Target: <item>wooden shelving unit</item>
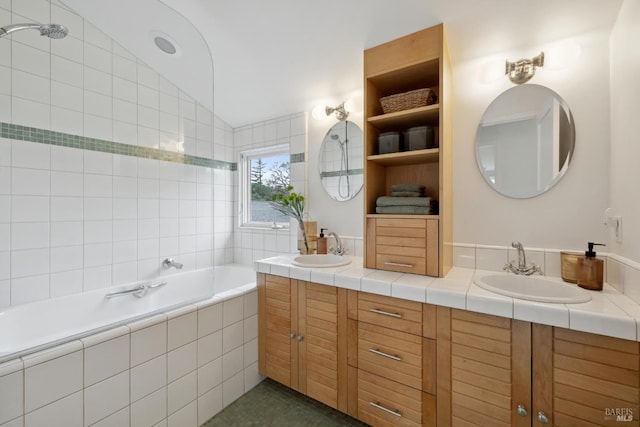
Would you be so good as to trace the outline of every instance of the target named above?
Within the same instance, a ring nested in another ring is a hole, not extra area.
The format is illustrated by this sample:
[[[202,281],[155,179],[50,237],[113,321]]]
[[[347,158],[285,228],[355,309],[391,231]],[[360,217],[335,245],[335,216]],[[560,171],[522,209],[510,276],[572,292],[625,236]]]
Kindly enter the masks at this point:
[[[443,277],[452,265],[452,159],[451,136],[451,75],[443,25],[438,25],[369,49],[364,52],[365,122],[365,187],[365,267],[424,274]],[[417,183],[426,186],[426,195],[438,201],[438,215],[382,215],[376,213],[376,199],[381,196],[390,195],[392,184]],[[438,148],[383,154],[378,154],[378,137],[382,132],[397,131],[402,132],[417,126],[430,126],[436,128]],[[379,99],[383,97],[422,88],[430,88],[437,93],[439,103],[384,115]],[[407,249],[408,258],[403,257],[402,233],[424,233],[424,244],[418,249]],[[388,237],[381,237],[379,233],[397,233],[397,247],[390,247]],[[396,231],[390,231],[389,224],[393,224]]]

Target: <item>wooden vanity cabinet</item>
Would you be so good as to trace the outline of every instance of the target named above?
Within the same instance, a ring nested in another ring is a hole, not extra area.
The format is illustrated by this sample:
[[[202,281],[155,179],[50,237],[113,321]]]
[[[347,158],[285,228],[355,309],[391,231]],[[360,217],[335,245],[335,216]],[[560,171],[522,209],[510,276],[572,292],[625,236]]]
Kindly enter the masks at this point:
[[[621,425],[616,419],[616,414],[632,413],[634,418],[623,425],[638,425],[638,408],[640,396],[640,370],[639,346],[636,342],[471,312],[438,307],[438,426],[541,426],[545,425],[590,427],[595,426]]]
[[[258,274],[259,326],[259,369],[260,373],[331,407],[346,412],[347,408],[346,386],[347,382],[346,311],[346,290],[272,275]]]

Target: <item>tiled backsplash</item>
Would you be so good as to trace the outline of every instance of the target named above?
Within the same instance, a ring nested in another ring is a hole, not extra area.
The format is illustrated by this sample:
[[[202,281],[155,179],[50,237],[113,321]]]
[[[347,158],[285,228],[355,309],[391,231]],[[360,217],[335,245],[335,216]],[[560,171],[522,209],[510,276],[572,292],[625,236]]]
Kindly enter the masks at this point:
[[[48,40],[33,32],[18,32],[0,40],[0,305],[2,307],[144,279],[158,275],[161,259],[173,255],[189,269],[233,262],[233,129],[104,34],[56,0],[0,2],[0,19],[7,22],[51,20],[69,26],[70,36],[60,40]]]

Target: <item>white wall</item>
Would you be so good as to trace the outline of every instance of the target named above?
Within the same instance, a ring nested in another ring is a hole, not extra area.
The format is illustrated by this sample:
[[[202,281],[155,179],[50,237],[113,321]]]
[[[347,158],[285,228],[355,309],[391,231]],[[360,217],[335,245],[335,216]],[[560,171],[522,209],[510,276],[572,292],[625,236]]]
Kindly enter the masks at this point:
[[[640,38],[640,2],[633,0],[625,0],[612,33],[611,40],[611,177],[610,195],[611,205],[616,215],[623,216],[623,243],[617,244],[613,235],[610,240],[612,247],[612,251],[636,262],[640,262],[640,199],[638,191],[638,183],[640,183],[640,169],[637,164],[640,159],[640,144],[638,122],[640,115],[640,48],[637,42]]]
[[[488,65],[496,60],[504,62],[505,56],[512,60],[535,55],[549,46],[534,46],[511,52],[502,53],[495,58],[481,58],[464,63],[454,64],[454,117],[453,121],[454,163],[454,242],[507,246],[514,240],[518,240],[528,247],[582,250],[587,241],[608,241],[607,231],[600,220],[609,202],[609,100],[608,33],[603,31],[580,36],[573,39],[581,45],[582,53],[575,64],[560,70],[539,69],[530,83],[546,86],[558,93],[570,106],[576,125],[576,141],[574,157],[568,171],[558,184],[545,194],[529,199],[512,199],[498,194],[486,184],[479,171],[475,158],[475,138],[477,126],[485,109],[496,96],[514,85],[500,73],[500,68],[496,68],[497,80],[491,84],[483,82]]]

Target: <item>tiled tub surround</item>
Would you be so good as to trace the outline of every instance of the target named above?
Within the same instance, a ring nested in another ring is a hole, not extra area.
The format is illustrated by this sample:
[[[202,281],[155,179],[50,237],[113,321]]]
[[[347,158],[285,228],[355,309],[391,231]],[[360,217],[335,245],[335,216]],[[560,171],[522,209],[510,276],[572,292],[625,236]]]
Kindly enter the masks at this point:
[[[73,426],[153,426],[198,427],[262,380],[257,369],[257,293],[254,284],[223,292],[209,299],[137,321],[0,364],[0,427]]]
[[[454,266],[444,278],[440,278],[362,268],[362,258],[352,257],[352,264],[337,268],[321,268],[311,269],[292,266],[291,261],[295,255],[282,255],[258,261],[255,266],[258,272],[377,294],[390,296],[426,303],[488,314],[637,341],[640,341],[640,304],[607,283],[602,292],[590,292],[592,298],[590,302],[578,304],[555,304],[534,302],[498,295],[480,288],[473,283],[474,276],[495,273],[494,265],[491,270],[460,267]],[[640,281],[633,284],[625,282],[625,287],[640,286]]]
[[[67,38],[52,41],[28,30],[0,39],[0,117],[2,136],[0,140],[0,308],[145,279],[158,273],[159,262],[169,253],[189,270],[233,262],[233,172],[223,167],[233,162],[233,132],[223,121],[81,17],[56,0],[0,1],[0,17],[3,22],[57,22],[70,28]],[[15,131],[28,127],[36,131],[36,138],[24,138]],[[86,145],[72,144],[83,139]]]

